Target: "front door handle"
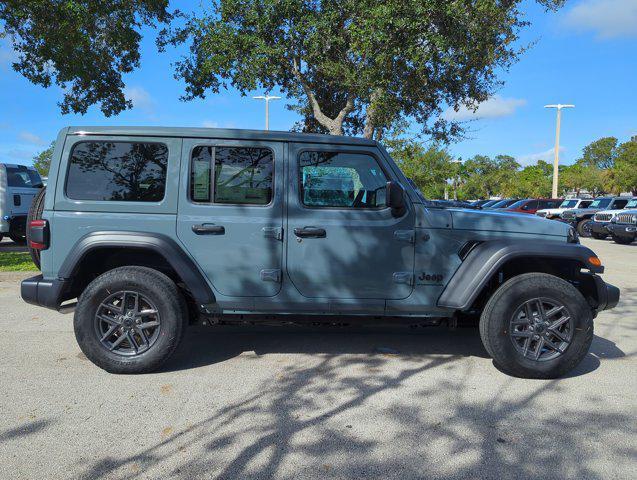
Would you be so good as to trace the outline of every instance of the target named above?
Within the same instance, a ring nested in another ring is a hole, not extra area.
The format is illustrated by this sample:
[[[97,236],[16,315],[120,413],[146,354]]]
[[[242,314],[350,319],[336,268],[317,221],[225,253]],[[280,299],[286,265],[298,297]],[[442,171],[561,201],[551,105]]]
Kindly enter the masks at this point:
[[[198,225],[193,225],[192,230],[195,234],[200,235],[225,235],[225,227],[223,226],[211,224],[200,224]]]
[[[297,237],[302,238],[326,238],[326,230],[322,228],[307,226],[309,227],[297,228],[294,229],[294,233]]]

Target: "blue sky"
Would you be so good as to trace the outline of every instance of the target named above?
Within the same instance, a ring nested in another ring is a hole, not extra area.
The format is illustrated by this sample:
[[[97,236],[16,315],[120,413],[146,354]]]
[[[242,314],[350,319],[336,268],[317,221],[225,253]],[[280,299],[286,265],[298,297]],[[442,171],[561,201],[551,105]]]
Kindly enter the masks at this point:
[[[615,136],[624,141],[637,134],[637,0],[571,0],[557,13],[547,13],[533,2],[522,3],[522,9],[533,24],[524,31],[521,41],[535,44],[510,71],[500,74],[505,86],[475,113],[465,111],[445,113],[469,122],[468,138],[448,146],[452,153],[465,159],[476,154],[495,155],[502,153],[513,155],[523,164],[535,163],[537,159],[552,160],[556,112],[542,108],[547,103],[573,103],[577,108],[563,112],[561,148],[561,162],[570,164],[579,157],[583,146],[602,136]],[[133,100],[134,108],[115,117],[105,118],[95,106],[85,115],[62,115],[57,105],[62,92],[57,86],[46,89],[31,84],[13,71],[10,66],[13,53],[6,42],[0,44],[0,161],[29,164],[33,155],[47,146],[60,128],[69,125],[141,125],[264,128],[264,104],[230,90],[201,100],[182,102],[183,84],[173,78],[171,64],[179,53],[173,50],[159,55],[154,45],[154,32],[146,31],[143,43],[141,68],[125,78],[127,95]],[[271,103],[270,129],[288,130],[299,117],[284,108],[284,100]],[[173,7],[184,9],[180,2],[171,2]]]

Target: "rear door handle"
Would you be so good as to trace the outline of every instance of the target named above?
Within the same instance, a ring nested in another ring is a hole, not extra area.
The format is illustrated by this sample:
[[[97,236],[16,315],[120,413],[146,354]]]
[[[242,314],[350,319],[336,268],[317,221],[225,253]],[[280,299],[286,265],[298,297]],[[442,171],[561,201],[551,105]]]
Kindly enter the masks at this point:
[[[193,225],[192,230],[195,234],[200,235],[225,235],[225,228],[226,227],[212,224],[200,224],[198,225]]]
[[[326,229],[321,228],[309,226],[307,227],[299,228],[295,228],[294,233],[297,237],[304,238],[326,238]]]

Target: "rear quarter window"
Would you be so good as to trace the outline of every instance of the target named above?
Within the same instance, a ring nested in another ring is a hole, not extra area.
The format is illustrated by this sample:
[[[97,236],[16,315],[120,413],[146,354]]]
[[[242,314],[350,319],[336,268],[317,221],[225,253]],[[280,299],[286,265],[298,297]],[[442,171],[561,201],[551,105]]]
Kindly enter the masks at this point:
[[[147,202],[159,202],[164,198],[168,160],[168,148],[164,143],[143,142],[87,141],[75,144],[70,156],[66,185],[66,196],[71,199],[78,200]]]

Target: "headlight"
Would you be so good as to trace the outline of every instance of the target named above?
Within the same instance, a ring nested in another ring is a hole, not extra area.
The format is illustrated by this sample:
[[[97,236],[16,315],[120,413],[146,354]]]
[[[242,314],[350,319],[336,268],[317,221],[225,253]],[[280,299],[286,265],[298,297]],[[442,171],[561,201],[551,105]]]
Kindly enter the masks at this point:
[[[570,243],[579,243],[579,236],[577,232],[574,228],[570,227],[567,236],[567,242]]]

